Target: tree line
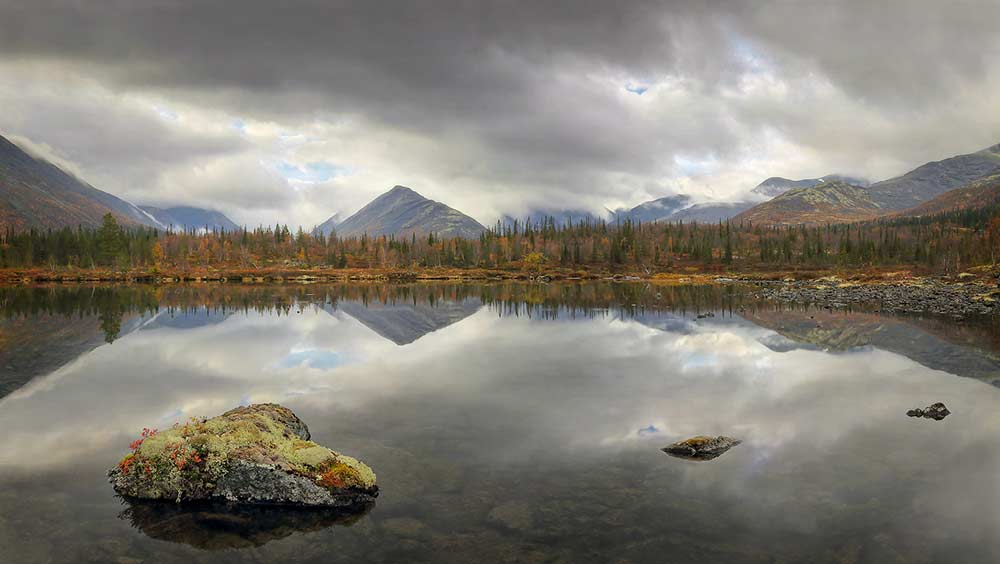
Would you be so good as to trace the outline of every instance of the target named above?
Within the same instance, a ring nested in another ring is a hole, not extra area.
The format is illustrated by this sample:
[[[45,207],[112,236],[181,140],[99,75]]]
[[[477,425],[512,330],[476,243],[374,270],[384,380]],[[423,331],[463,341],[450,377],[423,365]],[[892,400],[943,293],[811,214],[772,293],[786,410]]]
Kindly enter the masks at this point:
[[[1000,247],[1000,208],[994,206],[923,217],[905,217],[849,224],[810,226],[766,226],[747,222],[673,223],[592,220],[563,225],[550,218],[537,222],[499,222],[475,239],[449,238],[430,235],[342,237],[299,229],[293,232],[285,225],[225,230],[163,231],[145,227],[123,228],[110,213],[99,227],[16,231],[8,227],[0,236],[0,268],[155,270],[298,268],[356,268],[407,269],[432,267],[541,270],[554,267],[653,272],[687,266],[742,269],[802,266],[828,267],[917,266],[938,271],[953,271],[975,265],[995,263]]]

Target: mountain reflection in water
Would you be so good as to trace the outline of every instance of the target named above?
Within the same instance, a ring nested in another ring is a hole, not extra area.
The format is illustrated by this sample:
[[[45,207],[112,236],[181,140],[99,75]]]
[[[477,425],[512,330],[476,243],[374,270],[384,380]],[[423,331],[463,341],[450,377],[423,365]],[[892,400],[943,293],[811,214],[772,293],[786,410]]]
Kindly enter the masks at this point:
[[[819,311],[760,301],[738,287],[655,286],[641,283],[483,284],[121,287],[0,288],[0,509],[0,544],[4,562],[480,561],[761,562],[988,562],[1000,558],[1000,440],[1000,391],[989,385],[999,379],[996,320],[895,317],[864,311]],[[346,518],[276,510],[139,504],[123,512],[104,475],[139,429],[222,412],[242,402],[280,401],[304,419],[316,441],[366,461],[377,473],[382,495],[369,513]],[[698,464],[663,455],[662,446],[697,435],[731,436],[744,442],[717,459]],[[942,400],[953,413],[941,422],[914,421],[905,412]]]

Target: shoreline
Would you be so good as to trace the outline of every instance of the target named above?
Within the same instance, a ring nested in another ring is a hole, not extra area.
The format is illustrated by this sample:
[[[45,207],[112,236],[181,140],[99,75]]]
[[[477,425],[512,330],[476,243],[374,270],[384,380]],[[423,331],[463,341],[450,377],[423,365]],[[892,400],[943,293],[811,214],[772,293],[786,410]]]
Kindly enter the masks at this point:
[[[157,286],[199,284],[266,285],[274,284],[386,283],[579,282],[640,282],[661,286],[708,285],[745,285],[754,297],[778,302],[802,304],[835,311],[863,305],[879,312],[894,314],[913,314],[926,313],[952,316],[958,319],[970,315],[1000,315],[1000,267],[982,266],[955,275],[921,274],[906,270],[828,270],[707,272],[689,267],[681,271],[646,273],[551,269],[543,271],[465,269],[328,269],[191,270],[182,272],[138,271],[122,273],[94,270],[61,271],[57,270],[0,270],[0,287],[149,284]]]
[[[121,271],[67,268],[18,268],[0,269],[0,285],[18,285],[36,283],[140,283],[161,284],[184,283],[302,283],[368,281],[393,282],[448,281],[591,281],[602,280],[698,283],[737,282],[760,283],[790,282],[801,283],[835,281],[840,283],[881,284],[934,280],[944,283],[1000,283],[1000,265],[983,265],[955,274],[926,273],[904,267],[896,268],[847,269],[810,267],[777,270],[755,269],[727,270],[723,268],[689,266],[657,271],[628,269],[617,270],[555,267],[536,270],[431,267],[417,268],[309,268],[287,267],[243,268],[139,269]]]

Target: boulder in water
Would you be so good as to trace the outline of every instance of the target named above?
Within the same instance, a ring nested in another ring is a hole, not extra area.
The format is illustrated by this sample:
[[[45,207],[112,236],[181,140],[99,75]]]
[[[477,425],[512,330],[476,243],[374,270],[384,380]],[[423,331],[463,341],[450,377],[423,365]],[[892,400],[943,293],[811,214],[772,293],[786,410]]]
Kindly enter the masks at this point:
[[[742,441],[733,438],[722,436],[715,437],[698,436],[672,444],[662,449],[666,453],[675,457],[698,461],[710,460],[716,458],[734,446],[739,445]]]
[[[219,500],[234,503],[311,506],[316,507],[347,507],[369,504],[378,494],[374,472],[362,462],[312,442],[307,426],[288,409],[276,404],[258,404],[237,408],[210,419],[196,419],[161,432],[145,429],[141,437],[131,443],[131,452],[107,473],[117,494],[133,499],[188,501]]]
[[[919,408],[908,410],[907,415],[911,417],[921,417],[941,421],[951,413],[942,402],[937,402],[923,409]]]

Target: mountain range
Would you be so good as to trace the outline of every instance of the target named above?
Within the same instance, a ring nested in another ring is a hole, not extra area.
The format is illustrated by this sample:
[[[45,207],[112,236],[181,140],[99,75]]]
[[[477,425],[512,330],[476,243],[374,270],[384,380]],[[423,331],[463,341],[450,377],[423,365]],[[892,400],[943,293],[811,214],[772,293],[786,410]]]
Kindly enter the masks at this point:
[[[857,221],[889,216],[920,215],[993,204],[1000,199],[1000,144],[979,151],[924,164],[898,177],[869,184],[867,180],[835,174],[806,179],[768,178],[749,191],[749,199],[729,202],[697,202],[691,195],[675,194],[609,212],[611,221],[666,222],[715,222],[728,219],[766,224],[815,224]],[[31,155],[8,140],[0,136],[0,227],[27,228],[56,228],[66,226],[99,226],[105,213],[113,213],[122,224],[190,230],[233,230],[239,227],[221,212],[186,206],[168,207],[138,206],[96,188],[43,159]],[[347,237],[393,235],[408,235],[475,238],[487,229],[477,220],[440,202],[433,201],[404,186],[395,186],[344,220],[337,213],[316,228],[319,232]],[[524,217],[535,225],[550,217],[560,225],[602,219],[589,211],[568,209],[533,210]],[[512,224],[515,218],[504,215],[500,223]]]
[[[1000,173],[1000,144],[976,152],[928,163],[900,176],[863,187],[841,182],[823,182],[818,185],[790,190],[735,216],[734,220],[768,224],[817,224],[856,221],[891,215],[924,215],[931,209],[945,210],[949,208],[950,191],[966,186],[967,199],[974,202],[983,199],[972,196],[984,190],[984,186],[975,183],[980,180]],[[939,196],[945,200],[932,204]],[[926,206],[919,212],[920,205]]]
[[[868,181],[836,174],[832,174],[823,177],[794,180],[781,177],[772,177],[765,180],[750,191],[752,199],[727,202],[710,202],[694,203],[691,196],[683,194],[669,196],[646,202],[629,209],[613,211],[612,219],[619,220],[629,219],[641,222],[716,222],[734,217],[744,211],[766,200],[774,198],[795,189],[810,188],[829,181],[834,181],[867,187]]]

